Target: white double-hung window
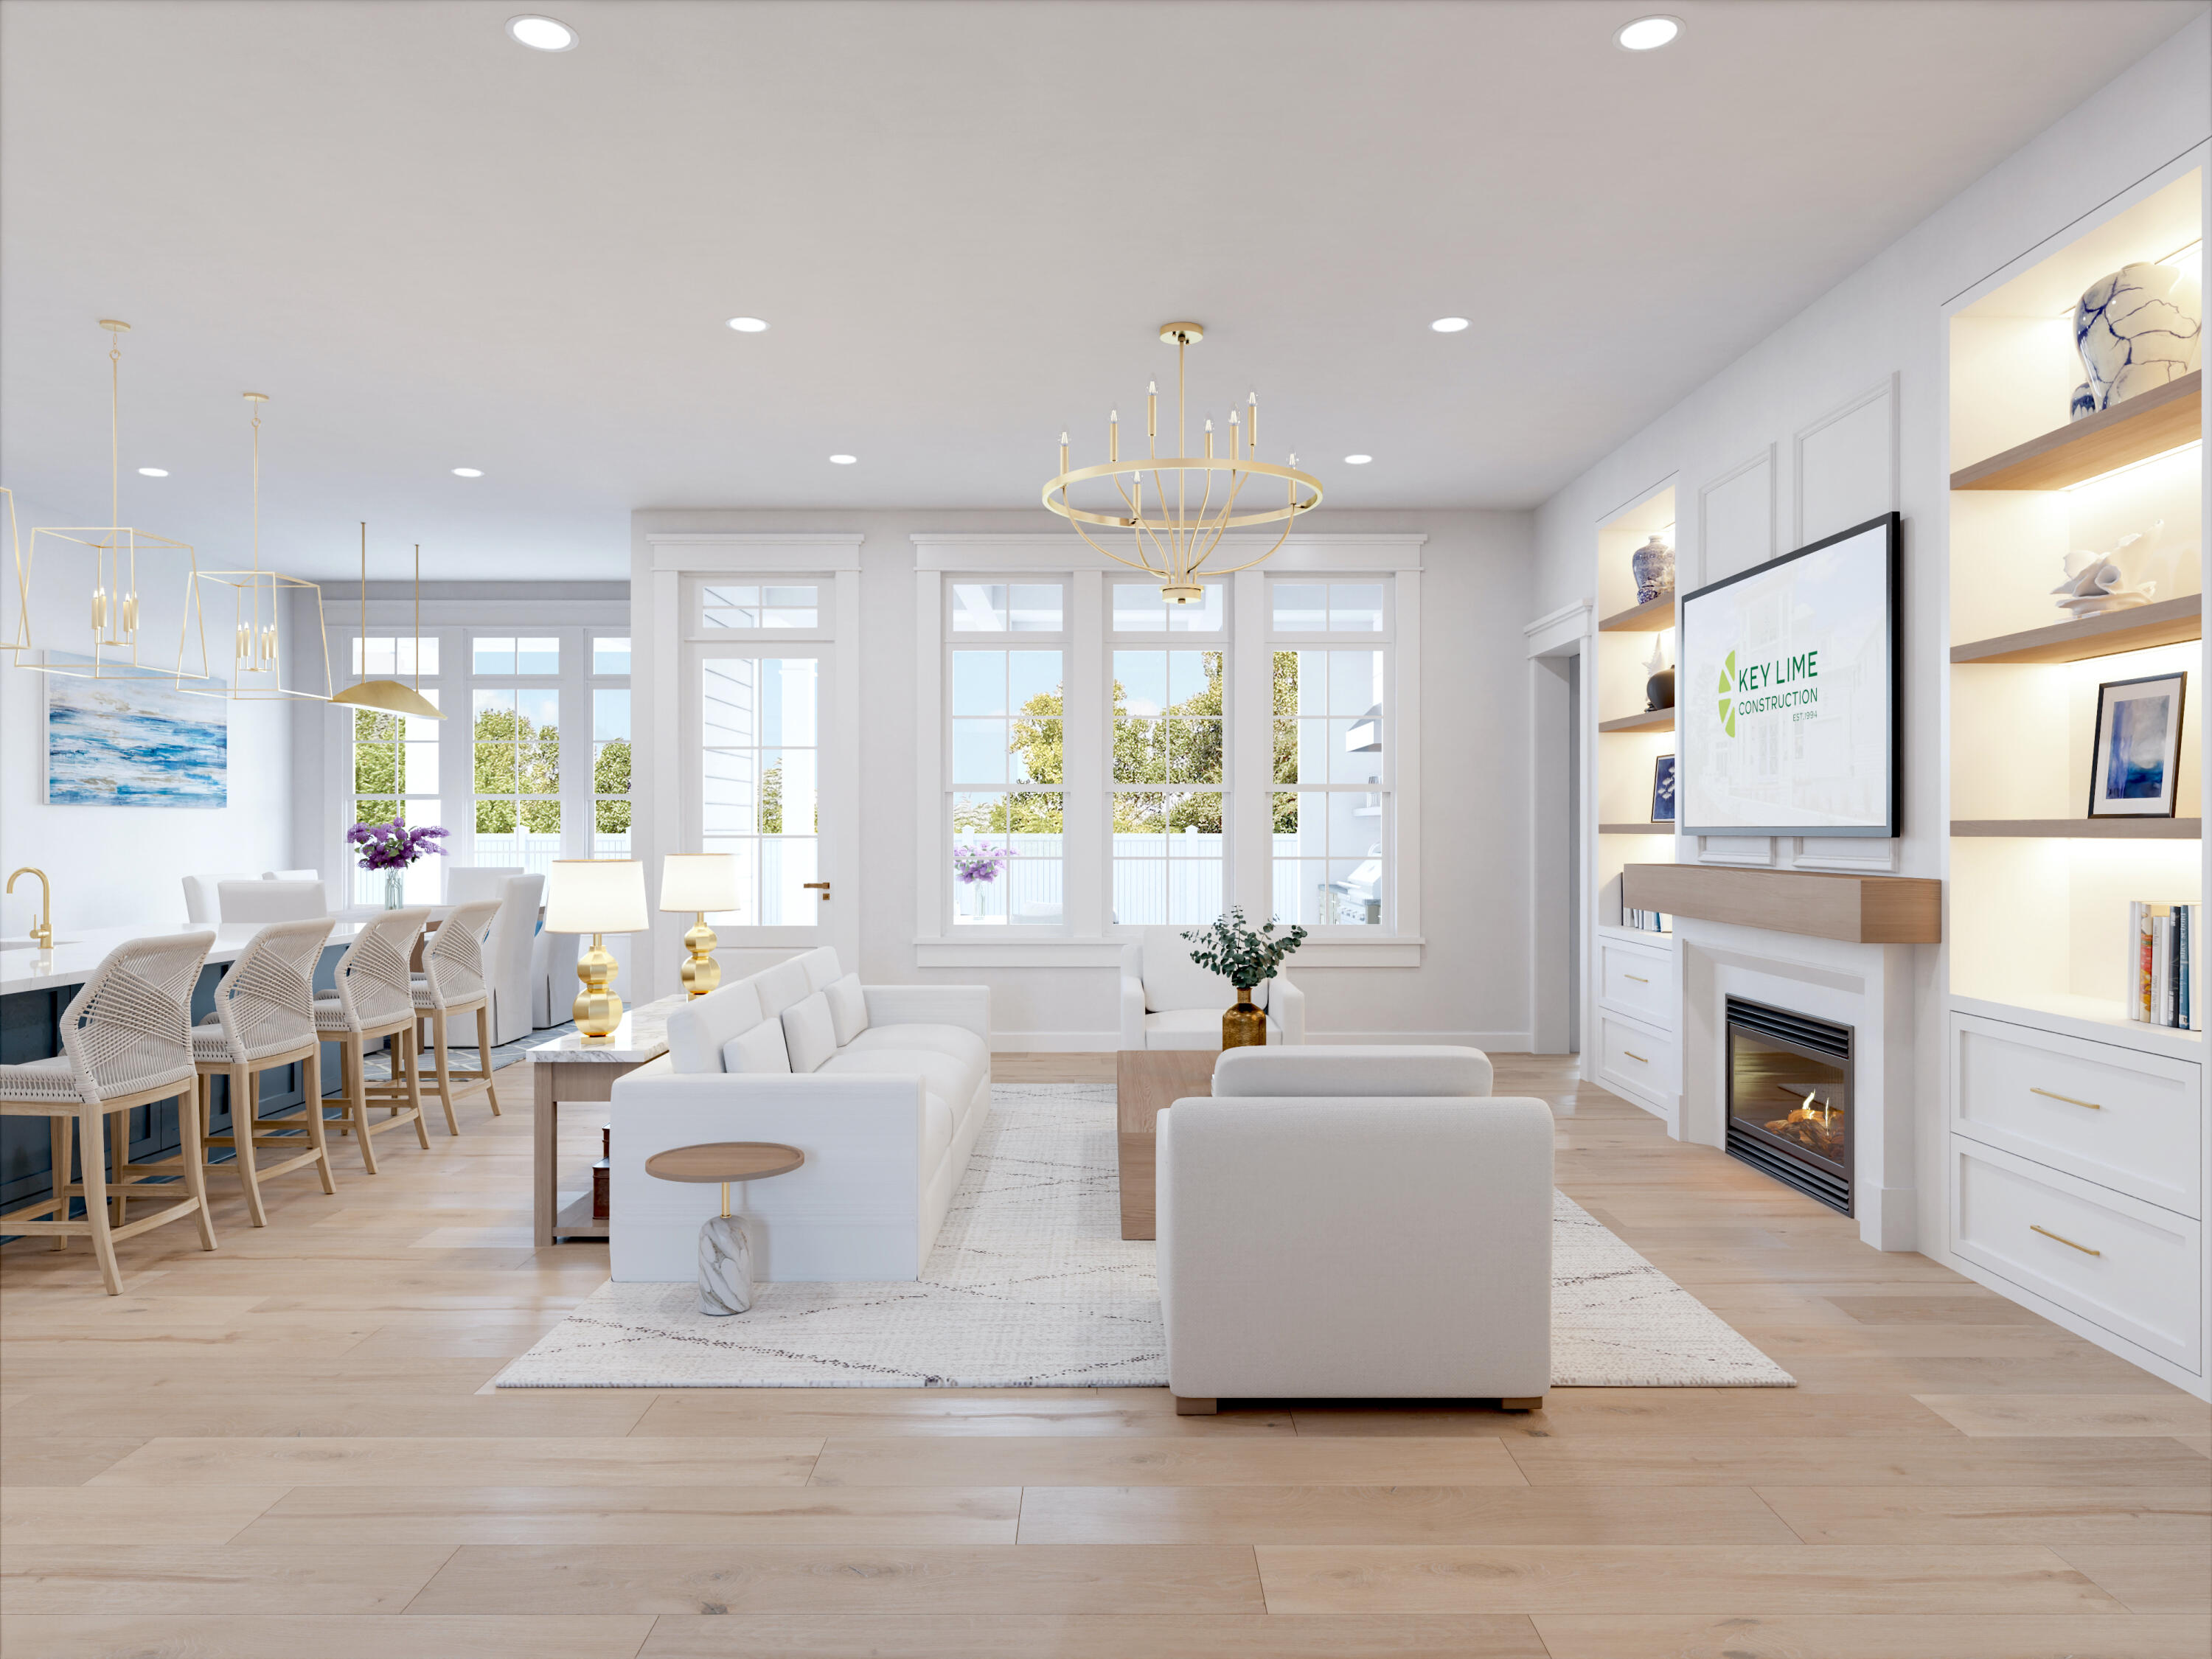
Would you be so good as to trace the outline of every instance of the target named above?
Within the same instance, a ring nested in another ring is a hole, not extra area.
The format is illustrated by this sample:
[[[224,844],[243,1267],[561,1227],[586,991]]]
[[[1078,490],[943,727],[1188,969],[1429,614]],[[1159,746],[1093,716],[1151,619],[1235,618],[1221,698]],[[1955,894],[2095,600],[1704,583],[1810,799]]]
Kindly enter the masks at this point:
[[[1231,737],[1225,583],[1204,581],[1201,601],[1182,606],[1167,605],[1155,580],[1109,582],[1109,771],[1112,923],[1123,927],[1210,921],[1225,908],[1230,800],[1228,754]]]
[[[1009,582],[955,580],[945,583],[945,775],[949,785],[951,922],[957,927],[997,926],[1063,927],[1066,920],[1065,888],[1066,582],[1062,578]]]
[[[1388,580],[1335,581],[1284,575],[1268,582],[1268,634],[1273,667],[1272,902],[1275,919],[1316,927],[1385,927],[1391,925],[1394,823],[1391,758],[1392,651]]]

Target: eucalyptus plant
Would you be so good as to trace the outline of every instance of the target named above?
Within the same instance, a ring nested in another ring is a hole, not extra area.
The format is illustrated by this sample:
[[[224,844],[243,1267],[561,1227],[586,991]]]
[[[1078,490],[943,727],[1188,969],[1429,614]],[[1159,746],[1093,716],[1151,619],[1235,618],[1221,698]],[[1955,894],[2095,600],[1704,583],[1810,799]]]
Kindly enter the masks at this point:
[[[1308,934],[1303,925],[1279,933],[1273,920],[1256,930],[1249,923],[1241,907],[1234,907],[1207,928],[1182,933],[1181,938],[1194,947],[1190,953],[1194,963],[1221,975],[1239,990],[1249,990],[1275,975],[1283,959],[1297,949]]]

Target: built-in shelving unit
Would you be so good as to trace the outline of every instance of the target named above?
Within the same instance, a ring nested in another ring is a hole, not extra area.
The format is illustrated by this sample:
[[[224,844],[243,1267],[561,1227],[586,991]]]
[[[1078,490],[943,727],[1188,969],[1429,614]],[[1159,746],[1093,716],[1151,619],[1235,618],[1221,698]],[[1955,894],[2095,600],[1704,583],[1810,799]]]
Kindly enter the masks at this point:
[[[1635,714],[1601,721],[1597,729],[1602,733],[1636,732],[1673,732],[1674,726],[1674,710],[1671,706],[1662,709],[1642,711]]]
[[[1601,835],[1634,835],[1673,836],[1675,827],[1672,823],[1601,823],[1598,827]]]
[[[2201,1035],[2131,1018],[2129,995],[2139,957],[2129,925],[2130,901],[2195,902],[2207,880],[2201,780],[2208,757],[2204,626],[2206,483],[2201,369],[2073,422],[2063,418],[2083,372],[2069,323],[2073,301],[2124,264],[2171,261],[2201,276],[2203,171],[2174,178],[2053,246],[1949,314],[1949,662],[1947,878],[1947,1247],[1954,1263],[1986,1284],[2202,1395],[2212,1397],[2212,1307],[2203,1194],[2212,1187],[2212,1111]],[[2185,673],[2170,817],[2088,818],[2102,684]],[[2077,550],[2115,555],[2129,582],[2153,587],[2149,603],[2076,621],[2057,610],[2052,592]],[[2111,1111],[2047,1116],[2028,1080],[2051,1078],[2067,1098],[2112,1103]],[[2065,1213],[2070,1233],[2107,1254],[2087,1258],[2024,1225],[2030,1213]]]

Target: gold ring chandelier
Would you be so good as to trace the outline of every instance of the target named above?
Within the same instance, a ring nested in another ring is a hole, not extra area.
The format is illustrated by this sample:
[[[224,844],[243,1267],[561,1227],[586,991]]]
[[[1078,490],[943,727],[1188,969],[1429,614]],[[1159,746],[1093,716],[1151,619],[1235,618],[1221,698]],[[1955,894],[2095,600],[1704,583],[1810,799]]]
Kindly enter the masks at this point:
[[[1188,348],[1203,338],[1202,325],[1188,321],[1164,324],[1159,338],[1177,347],[1176,455],[1159,456],[1157,382],[1147,388],[1147,453],[1143,460],[1123,460],[1119,454],[1118,410],[1109,414],[1109,459],[1103,464],[1070,469],[1068,434],[1060,437],[1060,472],[1043,487],[1043,505],[1069,521],[1086,543],[1103,556],[1159,578],[1163,597],[1172,605],[1187,605],[1202,599],[1199,574],[1219,575],[1261,563],[1280,548],[1296,521],[1321,503],[1321,481],[1297,468],[1295,453],[1283,466],[1257,459],[1257,394],[1249,395],[1243,422],[1233,410],[1227,419],[1227,454],[1216,455],[1217,432],[1211,418],[1205,422],[1202,455],[1187,454],[1186,361]],[[1229,532],[1270,523],[1283,526],[1266,550],[1238,565],[1206,568]],[[1280,480],[1285,492],[1281,507],[1237,511],[1241,493],[1255,477]],[[1071,486],[1109,479],[1120,502],[1102,512],[1076,506],[1070,499]],[[1115,551],[1093,538],[1085,526],[1130,532],[1133,557]],[[1194,475],[1200,475],[1200,501],[1188,501]],[[1225,497],[1217,507],[1211,500],[1218,487]]]

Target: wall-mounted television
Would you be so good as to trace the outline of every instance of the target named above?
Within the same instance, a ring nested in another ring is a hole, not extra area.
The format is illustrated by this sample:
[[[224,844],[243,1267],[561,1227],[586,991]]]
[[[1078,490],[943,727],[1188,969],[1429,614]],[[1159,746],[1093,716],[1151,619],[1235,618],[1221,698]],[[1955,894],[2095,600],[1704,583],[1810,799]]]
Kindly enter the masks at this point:
[[[1898,836],[1901,832],[1901,746],[1900,517],[1893,512],[1689,593],[1678,602],[1677,784],[1681,834],[1705,836]]]

